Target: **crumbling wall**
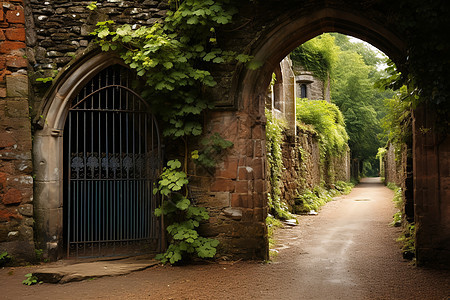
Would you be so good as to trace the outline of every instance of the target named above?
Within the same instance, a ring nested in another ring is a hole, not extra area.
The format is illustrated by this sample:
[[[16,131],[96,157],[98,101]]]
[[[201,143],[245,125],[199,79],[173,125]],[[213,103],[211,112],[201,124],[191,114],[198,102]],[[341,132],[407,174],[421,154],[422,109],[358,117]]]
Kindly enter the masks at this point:
[[[316,186],[320,185],[322,180],[330,186],[338,180],[346,181],[350,181],[350,153],[348,151],[339,157],[329,157],[326,164],[321,164],[320,157],[320,150],[318,141],[316,135],[311,132],[297,128],[298,135],[294,137],[285,135],[282,147],[283,159],[283,167],[284,169],[281,180],[281,199],[287,203],[291,209],[294,205],[296,196],[306,189],[312,189]]]

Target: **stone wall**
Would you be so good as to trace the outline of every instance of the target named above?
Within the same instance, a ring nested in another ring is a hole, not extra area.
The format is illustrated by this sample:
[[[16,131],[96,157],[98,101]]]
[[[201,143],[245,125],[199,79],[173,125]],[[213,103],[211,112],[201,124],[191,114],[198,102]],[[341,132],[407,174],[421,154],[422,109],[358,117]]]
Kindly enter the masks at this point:
[[[281,180],[281,199],[286,202],[291,209],[294,207],[296,196],[306,189],[312,190],[316,186],[320,185],[322,180],[329,186],[332,186],[335,182],[340,180],[345,181],[350,181],[350,154],[348,150],[342,157],[331,157],[327,159],[328,163],[321,165],[320,156],[320,151],[317,137],[313,133],[297,128],[297,136],[285,135],[282,147],[283,161],[283,172]]]
[[[35,79],[55,77],[73,60],[82,57],[92,39],[91,33],[99,21],[113,20],[119,24],[151,25],[157,22],[161,22],[167,11],[167,1],[155,1],[151,0],[139,1],[120,1],[112,0],[102,1],[97,4],[98,8],[93,11],[86,8],[89,2],[78,0],[71,1],[41,0],[28,0],[27,13],[27,56],[31,66],[30,79],[36,93],[32,100],[34,108],[38,108],[44,94],[49,86],[40,84]]]
[[[385,182],[387,183],[391,182],[404,189],[405,182],[406,176],[406,162],[407,158],[406,145],[403,145],[399,151],[396,151],[394,146],[391,144],[388,145],[387,151],[383,160],[384,166],[384,172]]]
[[[27,67],[28,63],[25,54],[25,28],[24,5],[22,0],[13,0],[0,2],[0,150],[0,252],[7,251],[18,262],[25,261],[33,261],[35,256],[33,237],[33,187],[31,145],[31,125],[29,120],[28,87]]]
[[[287,203],[290,208],[294,207],[295,197],[305,189],[311,189],[315,186],[320,184],[321,177],[320,166],[320,157],[318,141],[312,133],[304,131],[298,128],[298,135],[295,137],[285,135],[284,142],[282,146],[283,170],[280,189],[281,191],[281,199]]]
[[[416,232],[416,257],[419,265],[450,268],[450,137],[447,132],[442,130],[443,125],[449,118],[448,113],[439,124],[436,112],[423,104],[414,110],[413,115],[413,150],[414,188],[414,208]]]
[[[196,199],[199,204],[207,208],[211,217],[208,222],[201,227],[201,232],[205,235],[220,240],[218,255],[233,259],[243,258],[250,259],[268,259],[267,232],[265,221],[267,214],[267,203],[266,199],[267,187],[266,172],[265,133],[264,100],[262,96],[260,101],[249,107],[249,111],[242,112],[230,111],[223,112],[217,111],[209,113],[206,131],[210,133],[218,132],[222,137],[233,142],[234,146],[228,150],[220,161],[212,176],[201,167],[192,167],[191,187],[197,192]]]

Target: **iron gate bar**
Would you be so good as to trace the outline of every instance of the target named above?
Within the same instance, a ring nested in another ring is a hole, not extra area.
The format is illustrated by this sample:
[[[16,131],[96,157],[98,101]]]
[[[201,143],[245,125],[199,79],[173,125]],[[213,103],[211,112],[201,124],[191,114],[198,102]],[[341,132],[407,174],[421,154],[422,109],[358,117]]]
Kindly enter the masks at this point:
[[[153,213],[160,200],[152,192],[152,186],[161,167],[161,151],[158,125],[153,115],[148,113],[148,106],[139,95],[128,87],[118,83],[128,79],[122,77],[119,70],[110,67],[101,72],[90,81],[73,101],[74,105],[70,108],[65,132],[68,133],[67,154],[67,256],[75,255],[77,257],[84,255],[97,256],[113,254],[125,247],[132,247],[142,242],[159,241],[161,227]]]

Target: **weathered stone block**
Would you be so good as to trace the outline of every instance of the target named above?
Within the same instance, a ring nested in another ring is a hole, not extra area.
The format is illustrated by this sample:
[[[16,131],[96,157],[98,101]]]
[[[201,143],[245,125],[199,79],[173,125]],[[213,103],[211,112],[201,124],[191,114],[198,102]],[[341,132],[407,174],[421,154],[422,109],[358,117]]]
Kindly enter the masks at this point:
[[[227,179],[217,179],[211,186],[210,191],[213,192],[234,192],[235,188],[235,181]]]
[[[10,133],[6,132],[0,132],[0,148],[5,148],[12,147],[16,142],[16,141],[12,135]]]
[[[216,172],[216,176],[221,177],[223,177],[231,179],[236,179],[237,176],[238,160],[237,158],[229,158],[227,161],[223,162]]]
[[[0,44],[0,54],[9,54],[11,51],[19,49],[23,49],[26,47],[25,43],[21,42],[11,41],[5,41],[1,43]]]
[[[18,214],[17,209],[0,209],[0,221],[9,221],[12,219],[19,219],[19,220],[23,218],[22,216]]]
[[[266,195],[263,193],[254,193],[253,196],[253,207],[257,207],[262,208],[266,202]]]
[[[6,81],[7,95],[8,97],[12,97],[27,98],[29,93],[28,78],[26,75],[8,75],[10,76],[6,76]],[[24,112],[28,115],[28,109]],[[23,110],[22,113],[24,113]]]
[[[253,179],[253,168],[252,168],[248,166],[240,166],[239,168],[238,175],[238,179],[241,180],[249,180]]]
[[[6,39],[10,40],[11,41],[19,41],[24,42],[25,40],[25,28],[9,28],[7,29],[6,29],[4,34],[5,34]]]
[[[28,66],[28,62],[25,58],[16,56],[10,56],[6,61],[6,65],[7,67],[18,68],[24,68]]]
[[[264,179],[265,177],[265,160],[262,158],[255,158],[252,163],[251,166],[253,168],[254,172],[253,172],[255,180],[256,179]]]
[[[23,9],[24,8],[18,7],[17,6],[15,10],[8,10],[6,13],[6,18],[7,22],[12,23],[20,24],[24,24],[25,22],[25,15]]]
[[[8,205],[14,204],[18,204],[22,202],[22,192],[14,188],[10,188],[3,196],[3,198],[2,200],[3,204]]]
[[[246,180],[236,181],[236,187],[235,192],[238,193],[247,193],[252,192],[249,185],[249,181]]]
[[[254,192],[259,193],[265,193],[267,191],[266,188],[266,181],[261,179],[259,179],[254,181]]]
[[[265,138],[265,132],[262,126],[258,125],[260,126],[254,126],[256,127],[252,128],[252,136],[251,138],[256,140],[264,140]]]
[[[33,215],[33,205],[31,204],[24,204],[26,205],[21,205],[19,208],[19,212],[24,216],[32,217]]]
[[[224,210],[224,214],[228,217],[235,220],[240,220],[242,217],[242,210],[238,208],[230,207],[231,208],[227,208]]]
[[[215,193],[211,193],[211,197],[208,197],[208,199],[207,206],[210,207],[220,207],[218,208],[226,207],[230,206],[230,193],[228,192],[217,192]]]
[[[7,183],[7,179],[8,177],[6,173],[2,172],[0,172],[0,193],[2,193],[6,187]]]
[[[253,146],[254,144],[253,153],[253,157],[261,157],[265,156],[265,145],[264,141],[260,140],[253,140]]]

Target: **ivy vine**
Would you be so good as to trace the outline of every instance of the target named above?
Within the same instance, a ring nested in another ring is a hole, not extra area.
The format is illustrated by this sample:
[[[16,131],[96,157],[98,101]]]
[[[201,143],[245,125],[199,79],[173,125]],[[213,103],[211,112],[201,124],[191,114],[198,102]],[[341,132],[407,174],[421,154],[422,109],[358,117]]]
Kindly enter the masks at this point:
[[[217,27],[230,23],[233,15],[238,11],[225,0],[216,0],[198,1],[188,0],[172,2],[172,10],[169,10],[163,24],[157,23],[150,27],[144,26],[134,29],[132,25],[127,24],[118,26],[112,21],[99,22],[96,29],[92,34],[96,36],[96,41],[103,51],[115,51],[145,82],[142,95],[151,104],[153,112],[161,116],[166,123],[164,127],[164,135],[176,138],[187,136],[199,136],[202,132],[202,124],[200,116],[205,110],[213,106],[212,101],[204,96],[204,89],[217,85],[208,68],[208,64],[221,64],[236,61],[244,64],[250,60],[250,56],[232,51],[224,51],[219,48],[215,33]]]
[[[139,88],[142,92],[142,97],[147,100],[152,110],[163,122],[163,135],[169,138],[182,140],[185,146],[184,167],[179,160],[171,160],[164,169],[154,192],[163,195],[163,204],[154,212],[158,216],[165,215],[170,224],[167,228],[170,244],[166,252],[157,256],[164,263],[177,263],[185,256],[195,254],[200,257],[214,257],[218,241],[199,236],[197,229],[201,222],[210,218],[204,208],[195,207],[187,191],[188,178],[187,174],[188,146],[188,138],[203,134],[202,117],[205,111],[213,107],[212,101],[205,96],[205,90],[217,84],[208,69],[209,64],[224,64],[232,62],[245,63],[250,62],[250,56],[220,49],[216,35],[216,28],[231,22],[233,16],[237,11],[228,0],[212,0],[198,1],[190,0],[178,1],[169,1],[171,7],[166,16],[163,24],[157,23],[151,26],[136,27],[130,24],[118,25],[110,20],[98,23],[94,33],[95,41],[103,51],[115,51],[130,68],[135,70],[137,75],[142,79]],[[193,151],[193,159],[203,166],[210,167],[215,166],[215,159],[222,150],[232,146],[232,143],[224,140],[217,134],[212,134],[209,139],[202,139],[200,151]],[[91,10],[97,8],[95,3],[88,6]]]
[[[266,126],[266,147],[267,159],[269,167],[269,173],[270,189],[268,193],[268,204],[271,214],[275,217],[281,219],[291,219],[292,217],[286,204],[281,200],[281,191],[280,187],[281,183],[281,178],[283,170],[282,145],[283,141],[283,131],[287,129],[287,123],[281,119],[274,118],[271,112],[266,109],[266,117],[267,121]]]
[[[163,170],[158,183],[153,192],[155,194],[159,193],[164,196],[164,200],[161,206],[155,210],[155,215],[159,217],[165,215],[167,219],[171,224],[167,227],[167,231],[170,235],[170,244],[166,252],[158,255],[155,257],[165,263],[175,264],[188,256],[194,254],[202,258],[212,258],[216,253],[216,248],[219,242],[214,239],[205,238],[200,236],[196,229],[198,228],[201,222],[209,219],[209,215],[204,207],[195,207],[193,203],[187,196],[186,186],[188,182],[187,176],[185,172],[181,171],[181,162],[178,160],[171,160]]]

